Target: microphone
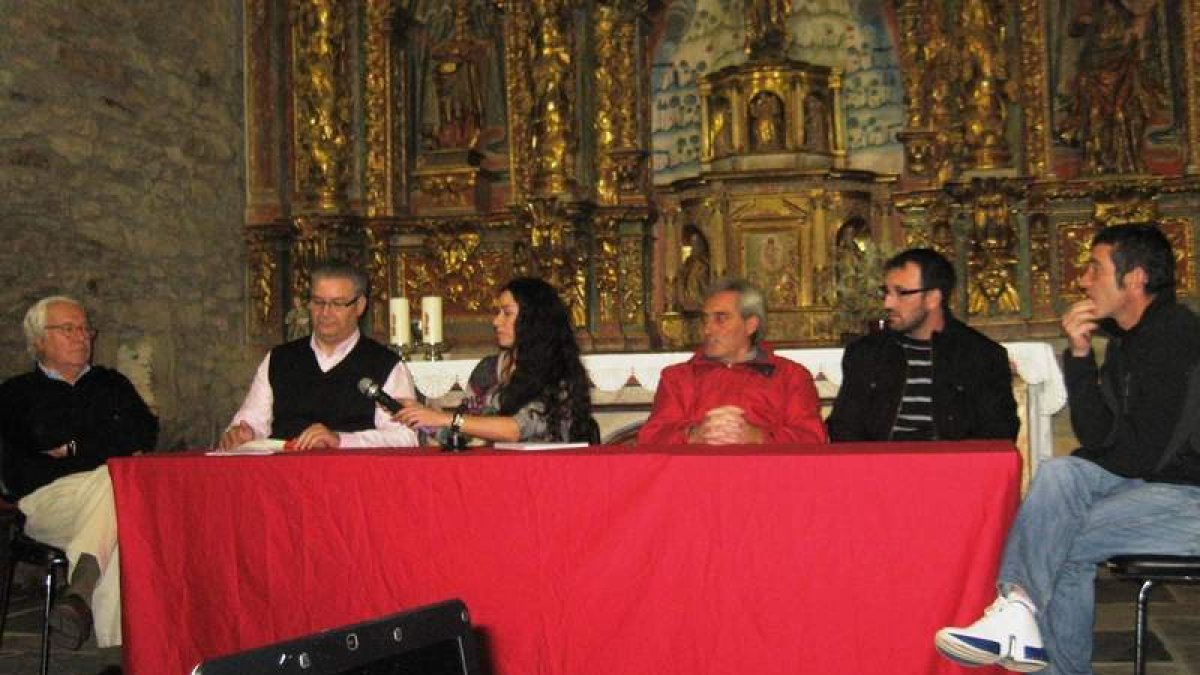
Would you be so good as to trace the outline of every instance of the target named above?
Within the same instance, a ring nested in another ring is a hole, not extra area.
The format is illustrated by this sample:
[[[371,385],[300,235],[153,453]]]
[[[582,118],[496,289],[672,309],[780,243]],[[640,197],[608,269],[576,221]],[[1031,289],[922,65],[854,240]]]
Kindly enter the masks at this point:
[[[389,412],[394,414],[403,408],[401,404],[382,390],[382,387],[370,378],[362,378],[358,383],[358,390],[365,396],[369,398],[381,406]]]

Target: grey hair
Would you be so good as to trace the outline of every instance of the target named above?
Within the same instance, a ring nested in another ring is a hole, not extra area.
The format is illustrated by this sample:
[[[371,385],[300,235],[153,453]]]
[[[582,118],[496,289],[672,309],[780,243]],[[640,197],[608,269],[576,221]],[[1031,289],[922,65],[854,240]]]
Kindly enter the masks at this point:
[[[310,289],[319,279],[330,278],[340,278],[352,281],[356,295],[366,297],[367,293],[367,279],[365,274],[355,267],[347,263],[338,261],[328,261],[315,265],[310,274]]]
[[[55,295],[40,299],[27,310],[23,320],[23,329],[26,341],[26,350],[30,357],[38,359],[37,344],[45,335],[48,307],[53,304],[68,304],[76,306],[86,313],[86,309],[82,303],[72,297],[64,295]]]
[[[715,281],[708,287],[705,296],[706,301],[718,293],[727,292],[737,293],[738,297],[737,303],[739,312],[744,320],[755,316],[758,320],[758,326],[751,338],[751,344],[757,346],[767,333],[767,321],[765,297],[762,291],[755,285],[745,279],[737,278],[723,278]]]

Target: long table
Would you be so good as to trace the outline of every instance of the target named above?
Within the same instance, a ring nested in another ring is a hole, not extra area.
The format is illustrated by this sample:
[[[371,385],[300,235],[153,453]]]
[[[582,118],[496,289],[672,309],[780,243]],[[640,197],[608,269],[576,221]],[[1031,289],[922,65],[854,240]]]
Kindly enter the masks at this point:
[[[959,673],[964,671],[934,653],[933,634],[942,625],[971,620],[991,601],[1000,548],[1018,502],[1019,457],[1009,443],[975,442],[754,448],[592,448],[578,451],[437,453],[417,450],[313,452],[265,457],[208,457],[197,454],[168,454],[110,460],[120,532],[125,670],[133,675],[183,673],[205,659],[453,597],[463,598],[483,634],[495,675],[552,675],[702,673]]]

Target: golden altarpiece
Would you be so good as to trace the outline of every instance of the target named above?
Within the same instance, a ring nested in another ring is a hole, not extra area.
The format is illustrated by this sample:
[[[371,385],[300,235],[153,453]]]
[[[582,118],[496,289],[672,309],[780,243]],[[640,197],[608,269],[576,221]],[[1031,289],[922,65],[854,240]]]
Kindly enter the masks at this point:
[[[369,330],[386,336],[388,296],[442,295],[446,304],[446,332],[455,349],[489,345],[492,297],[508,278],[525,273],[545,277],[561,289],[584,349],[611,351],[685,347],[696,339],[698,306],[706,283],[723,274],[750,277],[766,290],[774,340],[792,345],[834,342],[835,279],[865,240],[936,247],[956,261],[961,277],[957,311],[998,337],[1052,335],[1064,304],[1073,300],[1089,237],[1102,224],[1156,218],[1177,246],[1181,295],[1195,296],[1200,109],[1196,84],[1200,0],[884,0],[878,4],[895,32],[888,51],[900,74],[903,122],[888,139],[901,159],[890,172],[856,164],[846,118],[847,77],[837,57],[821,64],[794,57],[794,38],[809,29],[801,9],[786,0],[732,0],[728,24],[739,32],[741,57],[696,78],[698,157],[692,175],[657,181],[652,140],[654,44],[685,7],[715,3],[637,0],[244,0],[250,332],[255,342],[277,342],[289,315],[302,311],[307,271],[314,262],[334,256],[362,266],[372,282]],[[1063,40],[1077,47],[1064,68]]]

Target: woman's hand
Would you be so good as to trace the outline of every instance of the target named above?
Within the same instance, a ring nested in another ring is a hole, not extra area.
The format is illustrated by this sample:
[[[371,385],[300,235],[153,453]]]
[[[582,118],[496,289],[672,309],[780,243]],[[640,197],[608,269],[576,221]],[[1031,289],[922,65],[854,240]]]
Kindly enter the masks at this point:
[[[449,426],[453,414],[423,405],[413,399],[401,399],[402,409],[393,415],[392,419],[415,429],[421,427],[433,429]]]

